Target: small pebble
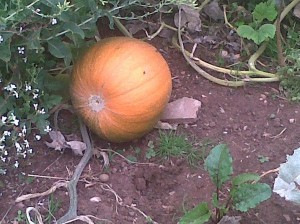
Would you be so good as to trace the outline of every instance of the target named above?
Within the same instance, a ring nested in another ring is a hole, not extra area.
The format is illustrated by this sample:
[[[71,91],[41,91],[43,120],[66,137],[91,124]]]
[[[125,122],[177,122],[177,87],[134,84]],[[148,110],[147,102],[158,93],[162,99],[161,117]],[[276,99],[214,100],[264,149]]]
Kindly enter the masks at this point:
[[[101,200],[101,198],[99,197],[94,197],[90,198],[90,201],[93,202],[100,202]]]
[[[107,174],[102,174],[99,176],[99,180],[102,182],[108,182],[109,180],[109,175]]]
[[[289,119],[289,122],[290,124],[295,123],[295,119]]]

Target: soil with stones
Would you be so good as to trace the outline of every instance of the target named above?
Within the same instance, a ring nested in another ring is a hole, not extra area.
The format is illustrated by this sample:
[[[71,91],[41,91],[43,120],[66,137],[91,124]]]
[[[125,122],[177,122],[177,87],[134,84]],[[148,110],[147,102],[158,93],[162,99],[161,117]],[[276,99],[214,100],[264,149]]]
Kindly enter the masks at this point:
[[[291,103],[280,95],[278,83],[271,84],[249,85],[239,88],[230,88],[216,85],[197,75],[195,71],[188,66],[181,53],[157,36],[151,43],[157,47],[168,62],[172,71],[173,81],[172,100],[184,97],[190,97],[202,101],[202,106],[199,111],[197,120],[191,124],[180,125],[177,132],[185,134],[189,138],[202,142],[208,140],[212,142],[209,149],[219,143],[225,143],[229,146],[233,159],[235,175],[244,172],[252,172],[260,174],[266,171],[279,167],[280,163],[285,162],[287,154],[292,154],[294,149],[300,147],[300,109],[299,105]],[[158,131],[154,130],[141,139],[125,144],[110,144],[93,135],[93,143],[96,148],[108,148],[118,151],[124,156],[135,155],[139,163],[129,163],[123,158],[117,155],[110,156],[111,161],[108,168],[104,169],[102,160],[96,157],[92,158],[85,170],[78,185],[78,213],[82,215],[92,215],[111,223],[127,224],[132,223],[148,223],[143,215],[148,216],[158,223],[165,224],[176,224],[184,212],[203,201],[210,201],[214,188],[207,173],[204,169],[202,160],[197,168],[190,166],[184,158],[172,158],[168,160],[155,157],[147,160],[145,154],[148,148],[148,143],[151,139],[156,144],[158,137]],[[49,216],[49,203],[54,201],[60,203],[52,218],[59,218],[67,211],[69,201],[66,189],[57,189],[51,201],[47,196],[15,203],[15,199],[20,195],[47,191],[59,178],[68,179],[81,159],[67,150],[62,154],[46,147],[43,141],[50,140],[45,138],[42,142],[32,142],[36,153],[32,158],[21,163],[21,168],[17,170],[9,170],[8,176],[1,176],[0,219],[2,223],[22,223],[22,217],[17,215],[19,210],[25,212],[26,208],[30,206],[36,207],[45,216]],[[300,208],[273,194],[271,198],[247,213],[231,212],[229,214],[243,217],[241,223],[269,223],[276,224],[300,222]],[[63,111],[59,118],[60,129],[64,135],[79,134],[79,130],[75,116],[67,111]],[[202,46],[199,56],[213,63],[217,62],[209,59],[215,52]],[[263,177],[262,181],[273,186],[276,172]],[[109,178],[105,183],[100,181],[103,173],[108,174]],[[28,177],[27,174],[34,174],[40,177]],[[140,148],[141,152],[135,154],[135,148]],[[224,196],[228,193],[224,188]]]

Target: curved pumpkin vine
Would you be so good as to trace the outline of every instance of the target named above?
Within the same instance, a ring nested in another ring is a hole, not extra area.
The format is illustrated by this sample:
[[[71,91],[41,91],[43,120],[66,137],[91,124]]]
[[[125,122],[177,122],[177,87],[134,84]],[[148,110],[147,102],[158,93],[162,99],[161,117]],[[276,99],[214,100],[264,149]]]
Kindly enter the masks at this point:
[[[172,43],[174,47],[181,51],[185,59],[192,68],[199,74],[205,78],[217,84],[225,86],[234,87],[244,86],[247,83],[253,82],[260,83],[273,82],[280,81],[278,73],[271,73],[260,70],[256,68],[256,62],[265,50],[267,46],[268,42],[267,41],[263,42],[255,53],[251,55],[248,61],[248,70],[243,71],[237,70],[228,69],[210,64],[194,56],[197,45],[198,44],[194,44],[192,52],[187,51],[184,46],[182,39],[183,32],[183,27],[177,29],[163,22],[161,22],[160,26],[156,32],[151,35],[147,35],[147,39],[150,40],[157,36],[164,28],[166,28],[177,32],[177,35],[174,35],[172,39]],[[280,15],[274,23],[278,25],[285,17],[300,1],[300,0],[294,0],[283,9]],[[203,67],[209,69],[216,72],[226,74],[233,78],[231,80],[218,78],[207,72],[200,67]],[[132,36],[122,24],[118,19],[115,19],[116,25],[123,34],[128,36]],[[234,28],[227,20],[225,6],[224,11],[225,23],[234,30]],[[207,4],[211,1],[207,0],[199,7],[198,12]],[[179,15],[181,12],[181,8],[179,5]],[[281,33],[276,33],[279,35]]]

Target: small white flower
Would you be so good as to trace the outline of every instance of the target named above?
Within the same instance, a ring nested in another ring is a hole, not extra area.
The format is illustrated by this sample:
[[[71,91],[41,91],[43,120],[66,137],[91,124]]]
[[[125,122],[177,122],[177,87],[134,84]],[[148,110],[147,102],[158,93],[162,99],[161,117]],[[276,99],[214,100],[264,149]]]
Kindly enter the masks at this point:
[[[32,154],[33,150],[32,148],[31,148],[26,151],[31,154]]]
[[[51,130],[50,126],[49,125],[43,130],[46,132],[50,132]]]
[[[34,99],[38,98],[39,94],[39,89],[33,89],[33,99]]]
[[[42,110],[38,110],[38,113],[41,114],[45,114],[45,109],[43,107]]]
[[[0,159],[1,157],[2,162],[6,162],[6,158],[1,156]]]
[[[11,136],[11,132],[6,130],[3,132],[4,137],[5,136]]]
[[[26,148],[30,148],[28,140],[25,139],[24,142]]]
[[[13,92],[13,96],[16,96],[14,97],[19,98],[19,96],[18,92],[14,91]]]
[[[20,55],[21,53],[23,55],[25,52],[25,47],[19,47],[17,48]]]
[[[8,86],[4,87],[4,90],[6,90],[10,92],[11,92],[15,91],[13,90],[16,89],[16,85],[14,84],[9,84]]]
[[[38,104],[33,104],[34,109],[37,111],[38,110],[37,107],[38,109]]]
[[[17,117],[15,116],[12,112],[8,118],[10,121],[10,123],[15,125],[16,126],[20,125],[19,124],[19,120],[15,118]]]
[[[4,134],[0,139],[0,143],[5,142],[5,138],[6,138]]]
[[[22,128],[22,132],[24,136],[25,135],[27,131],[25,124]]]
[[[41,11],[38,7],[35,11],[38,13],[41,12]]]
[[[17,161],[16,160],[14,164],[15,168],[18,168],[19,166],[19,162]]]
[[[25,58],[22,58],[25,64],[27,61],[27,57],[23,57]]]
[[[7,119],[7,117],[3,116],[1,118],[2,123],[5,124]]]
[[[6,156],[8,155],[8,151],[6,149],[4,152],[5,157]]]
[[[39,135],[35,135],[35,138],[38,142],[41,138],[41,136]]]
[[[0,150],[2,150],[6,147],[4,145],[0,145]],[[5,150],[4,155],[7,155],[7,151],[6,152]]]
[[[52,26],[53,25],[57,24],[57,19],[56,18],[52,18],[51,21]]]
[[[4,40],[4,39],[2,35],[0,35],[0,42],[1,44]]]
[[[17,150],[17,152],[21,152],[22,150],[22,149],[21,145],[17,142],[15,142],[15,146]]]
[[[31,91],[32,89],[31,84],[30,86],[27,82],[25,85],[25,91]]]

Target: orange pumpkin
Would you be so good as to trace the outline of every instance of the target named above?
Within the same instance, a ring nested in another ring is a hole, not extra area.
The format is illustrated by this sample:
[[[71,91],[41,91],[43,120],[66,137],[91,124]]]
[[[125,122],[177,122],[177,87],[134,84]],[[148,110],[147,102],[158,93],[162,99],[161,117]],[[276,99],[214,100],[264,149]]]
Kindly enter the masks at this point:
[[[79,114],[90,129],[104,139],[114,142],[123,142],[132,140],[140,137],[152,130],[159,119],[170,97],[172,85],[171,82],[171,74],[167,63],[155,47],[145,42],[133,38],[123,37],[113,37],[104,39],[89,48],[75,64],[73,69],[70,87],[70,92],[73,105]]]

